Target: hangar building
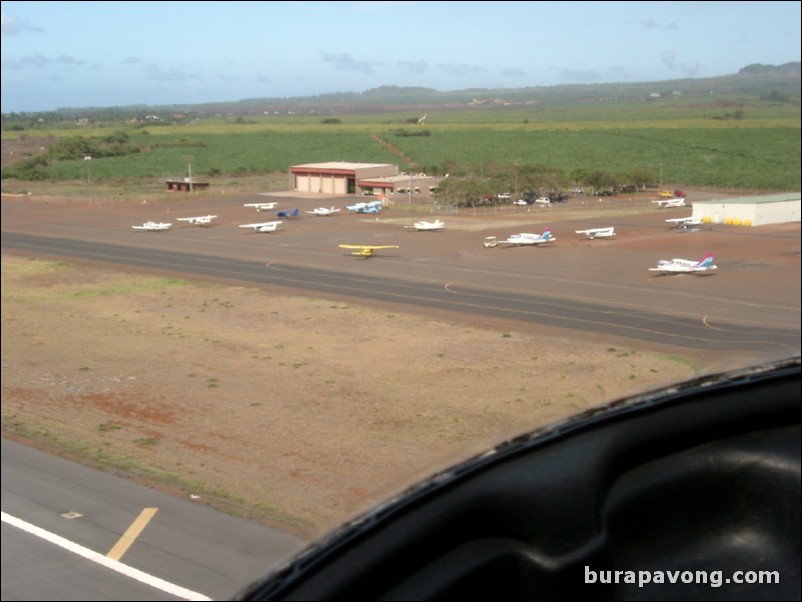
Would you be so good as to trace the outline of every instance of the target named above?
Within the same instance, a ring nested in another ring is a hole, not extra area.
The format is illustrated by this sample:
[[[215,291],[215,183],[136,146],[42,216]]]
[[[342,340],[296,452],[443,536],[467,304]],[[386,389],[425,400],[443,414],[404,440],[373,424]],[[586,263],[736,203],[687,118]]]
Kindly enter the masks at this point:
[[[337,195],[354,195],[371,194],[385,197],[391,193],[408,193],[410,189],[415,193],[430,194],[431,189],[437,184],[436,178],[422,174],[399,174],[398,165],[340,162],[327,162],[296,165],[289,169],[289,189],[293,191]]]
[[[801,218],[802,203],[800,192],[793,192],[728,199],[701,201],[694,201],[692,207],[692,216],[698,218],[707,223],[722,223],[734,225],[755,226],[783,223],[800,222]]]

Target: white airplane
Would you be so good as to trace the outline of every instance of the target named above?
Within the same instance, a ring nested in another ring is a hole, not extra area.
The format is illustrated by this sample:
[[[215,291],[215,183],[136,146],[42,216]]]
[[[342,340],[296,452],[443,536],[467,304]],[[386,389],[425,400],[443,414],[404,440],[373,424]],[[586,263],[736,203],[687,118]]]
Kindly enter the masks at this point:
[[[329,216],[337,214],[341,210],[333,206],[329,208],[324,207],[320,207],[316,208],[311,211],[307,211],[304,213],[313,214],[319,216]]]
[[[253,207],[257,210],[255,211],[271,210],[275,208],[278,202],[267,202],[265,203],[247,203],[242,206]]]
[[[275,232],[280,224],[284,222],[280,221],[271,221],[269,222],[256,223],[239,225],[239,227],[244,228],[252,228],[256,232]]]
[[[665,199],[655,200],[651,202],[658,204],[658,208],[679,207],[685,207],[685,200],[684,196],[679,198]]]
[[[192,225],[203,226],[211,224],[211,220],[219,217],[215,215],[207,215],[205,216],[197,216],[193,217],[177,218],[178,221],[185,221]]]
[[[677,258],[669,260],[659,260],[657,266],[649,269],[651,271],[659,272],[663,274],[694,273],[700,273],[709,272],[717,269],[717,265],[713,264],[714,256],[709,254],[699,261],[695,261]]]
[[[438,219],[433,222],[431,222],[424,220],[419,221],[410,226],[404,226],[409,229],[414,229],[418,231],[430,231],[441,230],[445,228],[444,222]]]
[[[611,238],[615,237],[614,227],[609,227],[597,228],[581,230],[574,231],[578,234],[585,234],[588,239],[601,238]]]
[[[552,236],[550,228],[547,228],[542,234],[530,233],[522,233],[511,235],[507,239],[498,241],[498,244],[503,244],[515,246],[528,245],[538,245],[555,241],[556,237]]]
[[[690,217],[673,218],[664,220],[668,223],[675,224],[677,228],[687,228],[702,225],[702,218],[697,217],[688,216]]]
[[[153,231],[162,231],[170,229],[172,227],[172,223],[157,222],[151,221],[146,221],[140,226],[135,225],[130,227],[136,230]]]

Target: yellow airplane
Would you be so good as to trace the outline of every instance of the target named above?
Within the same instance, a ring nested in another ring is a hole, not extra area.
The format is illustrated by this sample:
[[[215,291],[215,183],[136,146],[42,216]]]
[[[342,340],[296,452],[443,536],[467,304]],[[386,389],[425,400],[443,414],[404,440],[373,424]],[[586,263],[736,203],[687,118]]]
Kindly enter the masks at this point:
[[[338,247],[348,249],[356,249],[350,254],[352,255],[367,258],[374,257],[374,251],[378,249],[399,248],[397,245],[383,245],[379,246],[367,245],[341,244]]]

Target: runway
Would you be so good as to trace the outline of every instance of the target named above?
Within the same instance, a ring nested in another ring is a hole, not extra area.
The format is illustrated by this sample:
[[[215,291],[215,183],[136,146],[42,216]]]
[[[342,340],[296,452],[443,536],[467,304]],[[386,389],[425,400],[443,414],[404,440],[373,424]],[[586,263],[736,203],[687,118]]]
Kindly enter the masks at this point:
[[[391,269],[382,270],[387,276],[351,269],[347,271],[313,267],[281,260],[267,262],[144,247],[132,247],[67,238],[35,236],[3,232],[2,243],[4,249],[56,257],[62,257],[153,271],[166,272],[248,285],[274,286],[310,292],[320,295],[390,303],[457,313],[633,339],[696,350],[782,352],[799,346],[799,332],[792,329],[731,322],[707,315],[693,315],[635,308],[629,304],[617,305],[531,291],[481,287],[467,283],[434,279],[414,279],[402,274],[393,275]],[[372,258],[372,264],[392,265],[390,258]]]

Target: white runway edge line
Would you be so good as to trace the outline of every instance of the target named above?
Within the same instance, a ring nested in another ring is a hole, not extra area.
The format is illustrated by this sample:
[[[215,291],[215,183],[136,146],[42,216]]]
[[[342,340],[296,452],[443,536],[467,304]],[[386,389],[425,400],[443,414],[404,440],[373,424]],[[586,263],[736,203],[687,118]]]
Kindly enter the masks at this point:
[[[213,599],[204,595],[168,582],[93,551],[68,540],[6,513],[2,511],[2,521],[18,528],[105,567],[165,592],[187,600],[198,601],[210,601]]]

